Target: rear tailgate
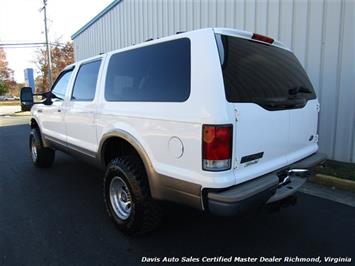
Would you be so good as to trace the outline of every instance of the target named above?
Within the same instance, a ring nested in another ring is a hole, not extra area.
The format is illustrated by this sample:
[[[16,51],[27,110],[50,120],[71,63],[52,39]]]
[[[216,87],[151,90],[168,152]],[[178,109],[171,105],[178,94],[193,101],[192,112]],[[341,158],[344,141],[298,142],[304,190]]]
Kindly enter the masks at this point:
[[[227,101],[232,105],[235,110],[234,138],[233,147],[235,175],[238,183],[266,174],[303,158],[317,151],[318,147],[317,124],[319,106],[312,86],[304,70],[293,53],[288,50],[268,44],[248,39],[221,34],[216,34],[216,39],[219,51]]]
[[[234,171],[238,183],[263,175],[288,165],[312,154],[317,151],[318,147],[317,143],[318,139],[317,133],[317,119],[318,113],[317,108],[318,102],[313,100],[308,102],[305,108],[279,111],[275,112],[267,110],[253,103],[237,103],[233,104],[236,110],[236,118],[234,134]]]
[[[239,177],[244,179],[244,175],[251,176],[250,170],[253,169],[252,177],[256,177],[271,171],[276,167],[280,168],[287,163],[287,159],[289,136],[289,114],[287,111],[273,112],[268,111],[257,105],[252,103],[234,103],[238,118],[235,123],[234,150],[235,166],[236,170],[240,172]],[[246,171],[241,171],[245,168]]]

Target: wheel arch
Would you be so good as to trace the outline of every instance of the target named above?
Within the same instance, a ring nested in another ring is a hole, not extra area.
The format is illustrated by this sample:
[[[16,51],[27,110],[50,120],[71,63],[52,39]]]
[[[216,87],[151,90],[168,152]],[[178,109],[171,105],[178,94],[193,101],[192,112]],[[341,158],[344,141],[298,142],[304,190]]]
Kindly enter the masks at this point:
[[[48,142],[45,138],[46,137],[43,137],[42,131],[40,127],[40,123],[38,122],[36,118],[32,117],[31,116],[30,123],[30,129],[33,130],[31,129],[35,129],[37,128],[39,132],[39,134],[43,147],[49,148],[51,147]]]
[[[105,152],[108,147],[108,145],[112,140],[116,140],[125,142],[129,144],[134,150],[138,155],[143,162],[147,171],[148,171],[148,168],[152,167],[152,165],[148,155],[144,148],[136,138],[129,133],[123,130],[117,129],[118,130],[111,131],[103,135],[99,144],[98,153],[98,157],[99,161],[102,166],[106,166],[109,161],[105,157]]]
[[[102,168],[105,168],[108,162],[107,158],[105,158],[105,152],[108,147],[108,144],[114,139],[123,141],[129,144],[134,150],[142,161],[146,172],[150,189],[152,196],[154,196],[155,192],[156,182],[154,182],[156,174],[151,161],[148,154],[143,146],[136,137],[124,130],[117,129],[112,131],[105,133],[101,139],[98,150],[98,160]]]
[[[39,124],[35,118],[33,116],[30,120],[30,127],[31,129],[35,128],[39,128]]]
[[[136,137],[129,133],[120,129],[118,129],[104,134],[100,142],[98,152],[98,158],[102,167],[105,167],[104,154],[105,146],[111,138],[119,138],[128,142],[136,151],[144,164],[148,180],[149,187],[152,198],[171,201],[188,205],[201,210],[202,209],[201,200],[201,187],[200,185],[180,180],[158,173],[154,168],[151,160],[146,150]]]

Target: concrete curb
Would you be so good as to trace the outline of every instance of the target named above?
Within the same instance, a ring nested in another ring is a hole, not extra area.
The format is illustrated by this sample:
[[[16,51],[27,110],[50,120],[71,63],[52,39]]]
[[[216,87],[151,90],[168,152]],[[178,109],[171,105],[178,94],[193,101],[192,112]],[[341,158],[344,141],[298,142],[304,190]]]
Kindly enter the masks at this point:
[[[15,111],[17,112],[11,113],[0,114],[0,117],[13,117],[26,116],[30,116],[30,112],[28,111],[23,111],[25,112],[19,111]]]
[[[336,187],[336,188],[353,192],[354,194],[355,192],[355,181],[350,180],[346,179],[343,179],[332,176],[330,176],[322,174],[316,174],[316,175],[310,178],[310,180],[311,182],[323,185]]]

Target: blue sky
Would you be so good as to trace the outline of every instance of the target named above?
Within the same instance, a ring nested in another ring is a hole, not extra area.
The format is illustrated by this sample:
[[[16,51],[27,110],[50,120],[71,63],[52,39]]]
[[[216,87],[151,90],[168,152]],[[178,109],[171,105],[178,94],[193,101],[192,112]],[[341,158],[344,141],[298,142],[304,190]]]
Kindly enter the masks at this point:
[[[45,42],[44,30],[43,13],[38,10],[43,6],[43,0],[1,0],[0,19],[0,43],[17,42]],[[48,10],[49,34],[50,42],[60,38],[62,42],[70,41],[70,36],[113,1],[111,0],[48,0],[47,4]],[[29,67],[36,68],[32,62],[35,57],[34,53],[36,49],[22,48],[5,48],[10,67],[15,71],[15,80],[19,82],[24,82],[24,77],[23,70]]]

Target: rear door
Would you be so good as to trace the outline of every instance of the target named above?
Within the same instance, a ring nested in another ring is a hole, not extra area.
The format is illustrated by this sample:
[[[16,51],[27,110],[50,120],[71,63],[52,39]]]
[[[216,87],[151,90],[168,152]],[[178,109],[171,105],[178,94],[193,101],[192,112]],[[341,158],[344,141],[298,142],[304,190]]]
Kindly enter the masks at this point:
[[[234,157],[237,177],[244,178],[256,177],[284,166],[291,162],[304,158],[317,150],[316,137],[317,127],[318,103],[312,86],[304,70],[292,52],[266,43],[220,34],[215,34],[220,56],[226,96],[226,100],[234,107],[236,116],[234,142]]]
[[[70,149],[74,149],[91,156],[96,152],[98,145],[96,131],[96,122],[97,102],[95,99],[98,83],[99,72],[101,63],[101,57],[81,64],[77,72],[74,83],[69,102],[66,106],[65,117],[65,122],[67,129],[67,144]]]

